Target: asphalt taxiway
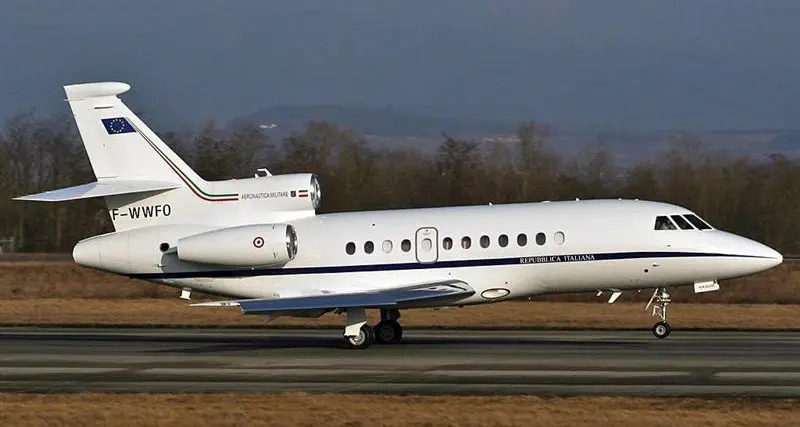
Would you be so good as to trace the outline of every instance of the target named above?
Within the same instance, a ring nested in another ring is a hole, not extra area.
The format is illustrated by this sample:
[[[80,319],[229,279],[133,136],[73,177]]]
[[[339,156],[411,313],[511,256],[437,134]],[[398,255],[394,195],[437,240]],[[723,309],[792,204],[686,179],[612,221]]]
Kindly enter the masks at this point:
[[[52,392],[93,391],[135,392],[159,392],[284,391],[457,394],[633,395],[644,396],[727,396],[800,397],[800,333],[758,332],[701,332],[676,330],[665,340],[656,340],[649,331],[479,331],[407,330],[402,345],[375,345],[365,350],[344,349],[338,330],[275,330],[63,328],[0,328],[0,391]]]

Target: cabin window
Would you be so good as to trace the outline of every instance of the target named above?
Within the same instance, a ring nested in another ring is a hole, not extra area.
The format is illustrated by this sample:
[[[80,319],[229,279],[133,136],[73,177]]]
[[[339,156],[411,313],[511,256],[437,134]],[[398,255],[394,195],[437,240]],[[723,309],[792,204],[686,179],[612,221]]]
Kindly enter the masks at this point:
[[[517,242],[518,246],[523,247],[527,245],[527,235],[523,233],[520,233],[517,237]]]
[[[410,240],[406,239],[404,239],[401,243],[401,250],[404,252],[409,252],[411,249],[411,244]]]
[[[467,236],[464,236],[461,240],[461,245],[462,249],[469,249],[471,246],[471,238]]]
[[[421,245],[422,249],[424,252],[428,252],[431,251],[433,245],[432,244],[432,240],[429,238],[424,238]]]
[[[485,236],[481,236],[480,241],[480,246],[483,248],[488,248],[490,244],[490,240],[489,236],[483,235]]]
[[[536,234],[535,239],[537,245],[544,245],[546,242],[546,237],[544,233],[540,232]]]
[[[498,237],[498,242],[499,246],[504,247],[505,247],[508,245],[509,241],[509,239],[507,235],[503,234]]]
[[[390,240],[384,240],[382,244],[382,249],[384,253],[389,253],[392,251],[393,247],[392,241]]]
[[[369,254],[373,253],[374,249],[374,243],[371,241],[367,241],[364,245],[364,249],[365,253]]]
[[[691,230],[695,228],[686,220],[686,219],[679,215],[672,215],[671,217],[673,221],[677,224],[680,229],[685,230]]]
[[[563,232],[559,231],[554,234],[554,241],[556,245],[562,245],[565,241],[565,236]]]
[[[655,223],[655,230],[676,230],[676,227],[670,220],[667,216],[657,216]]]
[[[445,237],[442,242],[442,246],[445,250],[449,250],[452,249],[453,245],[453,242],[451,238],[449,237]]]
[[[690,221],[694,226],[700,230],[707,230],[713,228],[694,214],[686,214],[688,215],[684,215],[686,219]]]
[[[356,246],[354,242],[348,242],[346,245],[345,249],[347,254],[349,255],[353,255],[354,254],[356,250]]]

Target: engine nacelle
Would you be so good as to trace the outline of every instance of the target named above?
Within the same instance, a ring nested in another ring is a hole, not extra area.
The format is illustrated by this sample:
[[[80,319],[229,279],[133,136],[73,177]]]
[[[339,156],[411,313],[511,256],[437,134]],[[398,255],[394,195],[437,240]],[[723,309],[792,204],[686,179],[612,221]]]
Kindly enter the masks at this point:
[[[287,224],[256,224],[219,229],[194,235],[179,239],[176,246],[178,258],[183,261],[195,263],[242,267],[271,266],[284,264],[292,260],[296,255],[298,246],[296,233],[293,227]]]
[[[261,209],[292,211],[316,210],[320,207],[322,194],[319,179],[315,174],[291,174],[212,182],[213,191],[217,193],[238,193],[241,201],[247,203],[242,206],[257,206]]]

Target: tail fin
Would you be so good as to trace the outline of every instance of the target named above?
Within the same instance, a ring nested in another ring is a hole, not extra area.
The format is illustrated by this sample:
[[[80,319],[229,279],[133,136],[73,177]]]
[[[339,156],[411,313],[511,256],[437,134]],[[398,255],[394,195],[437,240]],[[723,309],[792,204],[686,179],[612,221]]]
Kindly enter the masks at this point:
[[[117,96],[128,91],[131,87],[126,83],[109,82],[68,85],[64,87],[66,94],[93,169],[98,181],[114,179],[126,181],[146,181],[169,182],[189,185],[186,180],[201,188],[206,183],[168,147],[153,131],[130,110]]]
[[[222,201],[237,200],[236,194],[210,194],[206,191],[213,185],[202,179],[116,96],[130,90],[129,84],[114,82],[103,82],[63,86],[97,182],[19,197],[14,200],[43,201],[55,202],[100,197],[104,198],[116,230],[139,227],[144,225],[129,219],[148,216],[151,209],[154,216],[149,225],[175,218],[163,218],[172,214],[171,206],[164,203],[187,203],[186,199],[180,196],[181,191],[170,193],[176,189],[194,192],[200,200]]]

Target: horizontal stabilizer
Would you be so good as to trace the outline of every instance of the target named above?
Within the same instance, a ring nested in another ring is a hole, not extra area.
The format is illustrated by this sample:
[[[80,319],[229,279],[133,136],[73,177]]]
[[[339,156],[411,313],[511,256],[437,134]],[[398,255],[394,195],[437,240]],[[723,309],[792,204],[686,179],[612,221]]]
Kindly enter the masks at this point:
[[[460,299],[474,294],[474,290],[465,283],[457,280],[446,281],[391,288],[372,292],[350,293],[323,293],[294,297],[267,299],[255,299],[232,301],[223,301],[193,304],[193,306],[239,306],[243,314],[264,314],[273,312],[284,311],[347,308],[353,307],[374,308],[383,308],[414,304],[422,305],[436,301]]]
[[[174,183],[151,181],[129,180],[109,180],[107,181],[97,182],[71,187],[54,190],[41,193],[14,198],[14,200],[55,202],[75,200],[118,195],[147,192],[160,192],[180,187],[180,184]]]

